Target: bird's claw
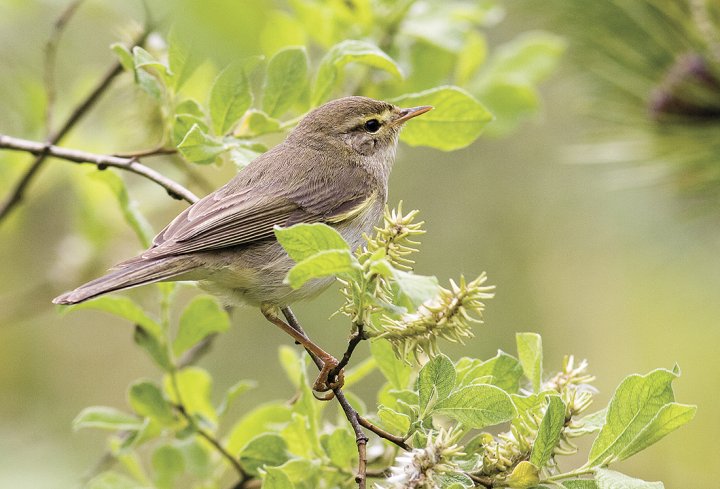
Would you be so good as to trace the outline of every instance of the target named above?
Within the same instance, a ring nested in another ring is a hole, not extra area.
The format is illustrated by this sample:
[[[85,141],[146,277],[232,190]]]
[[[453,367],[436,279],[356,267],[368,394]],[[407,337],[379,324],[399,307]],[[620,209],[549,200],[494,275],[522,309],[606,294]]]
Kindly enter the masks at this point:
[[[341,369],[331,380],[331,375],[338,365],[338,361],[334,358],[325,359],[323,367],[313,385],[313,389],[314,393],[329,393],[323,396],[314,395],[318,400],[331,400],[334,395],[332,390],[341,388],[344,384],[344,370]]]

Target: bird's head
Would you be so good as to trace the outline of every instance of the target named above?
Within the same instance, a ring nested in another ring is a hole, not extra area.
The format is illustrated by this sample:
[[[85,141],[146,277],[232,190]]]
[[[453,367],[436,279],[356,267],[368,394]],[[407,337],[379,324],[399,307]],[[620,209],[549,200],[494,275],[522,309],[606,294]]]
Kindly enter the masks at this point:
[[[350,96],[331,101],[313,110],[305,116],[287,139],[295,141],[336,147],[340,144],[363,156],[385,156],[394,152],[400,130],[405,122],[432,109],[431,105],[408,108],[401,108],[389,103],[361,96]]]

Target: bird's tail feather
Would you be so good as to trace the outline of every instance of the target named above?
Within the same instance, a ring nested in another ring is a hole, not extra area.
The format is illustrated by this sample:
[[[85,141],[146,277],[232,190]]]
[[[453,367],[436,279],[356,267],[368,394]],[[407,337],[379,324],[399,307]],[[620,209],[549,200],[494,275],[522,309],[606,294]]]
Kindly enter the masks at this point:
[[[168,279],[185,273],[196,267],[194,260],[186,256],[176,256],[150,260],[140,260],[129,262],[103,276],[89,282],[71,291],[56,297],[52,302],[56,304],[75,304],[109,292],[128,288]]]

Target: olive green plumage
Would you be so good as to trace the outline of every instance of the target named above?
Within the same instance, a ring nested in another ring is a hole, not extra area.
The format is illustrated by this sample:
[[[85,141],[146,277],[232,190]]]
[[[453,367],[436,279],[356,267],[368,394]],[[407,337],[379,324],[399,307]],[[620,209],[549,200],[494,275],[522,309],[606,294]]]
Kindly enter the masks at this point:
[[[388,179],[395,155],[399,132],[404,121],[428,111],[430,107],[401,109],[391,104],[364,97],[347,97],[332,101],[310,112],[287,137],[285,141],[256,159],[224,186],[187,208],[156,236],[151,247],[140,255],[117,265],[111,272],[53,300],[59,304],[73,304],[113,291],[159,281],[174,280],[199,280],[202,286],[223,297],[230,303],[268,304],[283,306],[314,295],[331,283],[333,279],[315,280],[295,291],[282,282],[293,263],[274,237],[273,227],[302,223],[323,222],[336,228],[353,248],[361,244],[363,233],[369,232],[381,216],[386,201]]]

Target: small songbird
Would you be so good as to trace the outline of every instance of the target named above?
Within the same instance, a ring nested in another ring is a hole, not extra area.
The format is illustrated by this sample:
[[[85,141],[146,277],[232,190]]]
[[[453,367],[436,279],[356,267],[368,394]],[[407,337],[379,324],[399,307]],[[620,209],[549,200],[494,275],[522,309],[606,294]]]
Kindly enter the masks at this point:
[[[118,264],[107,274],[53,299],[55,304],[74,304],[113,291],[160,281],[195,280],[230,304],[247,304],[259,306],[266,318],[283,329],[323,360],[325,375],[337,364],[336,360],[280,319],[277,310],[296,301],[314,296],[333,282],[332,278],[309,281],[297,290],[283,282],[294,263],[274,237],[274,225],[285,227],[298,223],[325,223],[335,228],[354,249],[362,244],[363,233],[370,233],[381,216],[387,199],[388,178],[393,164],[400,131],[405,122],[432,109],[429,105],[403,109],[392,104],[364,97],[352,96],[331,101],[308,113],[282,143],[257,158],[225,185],[184,210],[154,238],[152,246],[142,254]],[[321,391],[330,389],[322,373],[314,387]]]

